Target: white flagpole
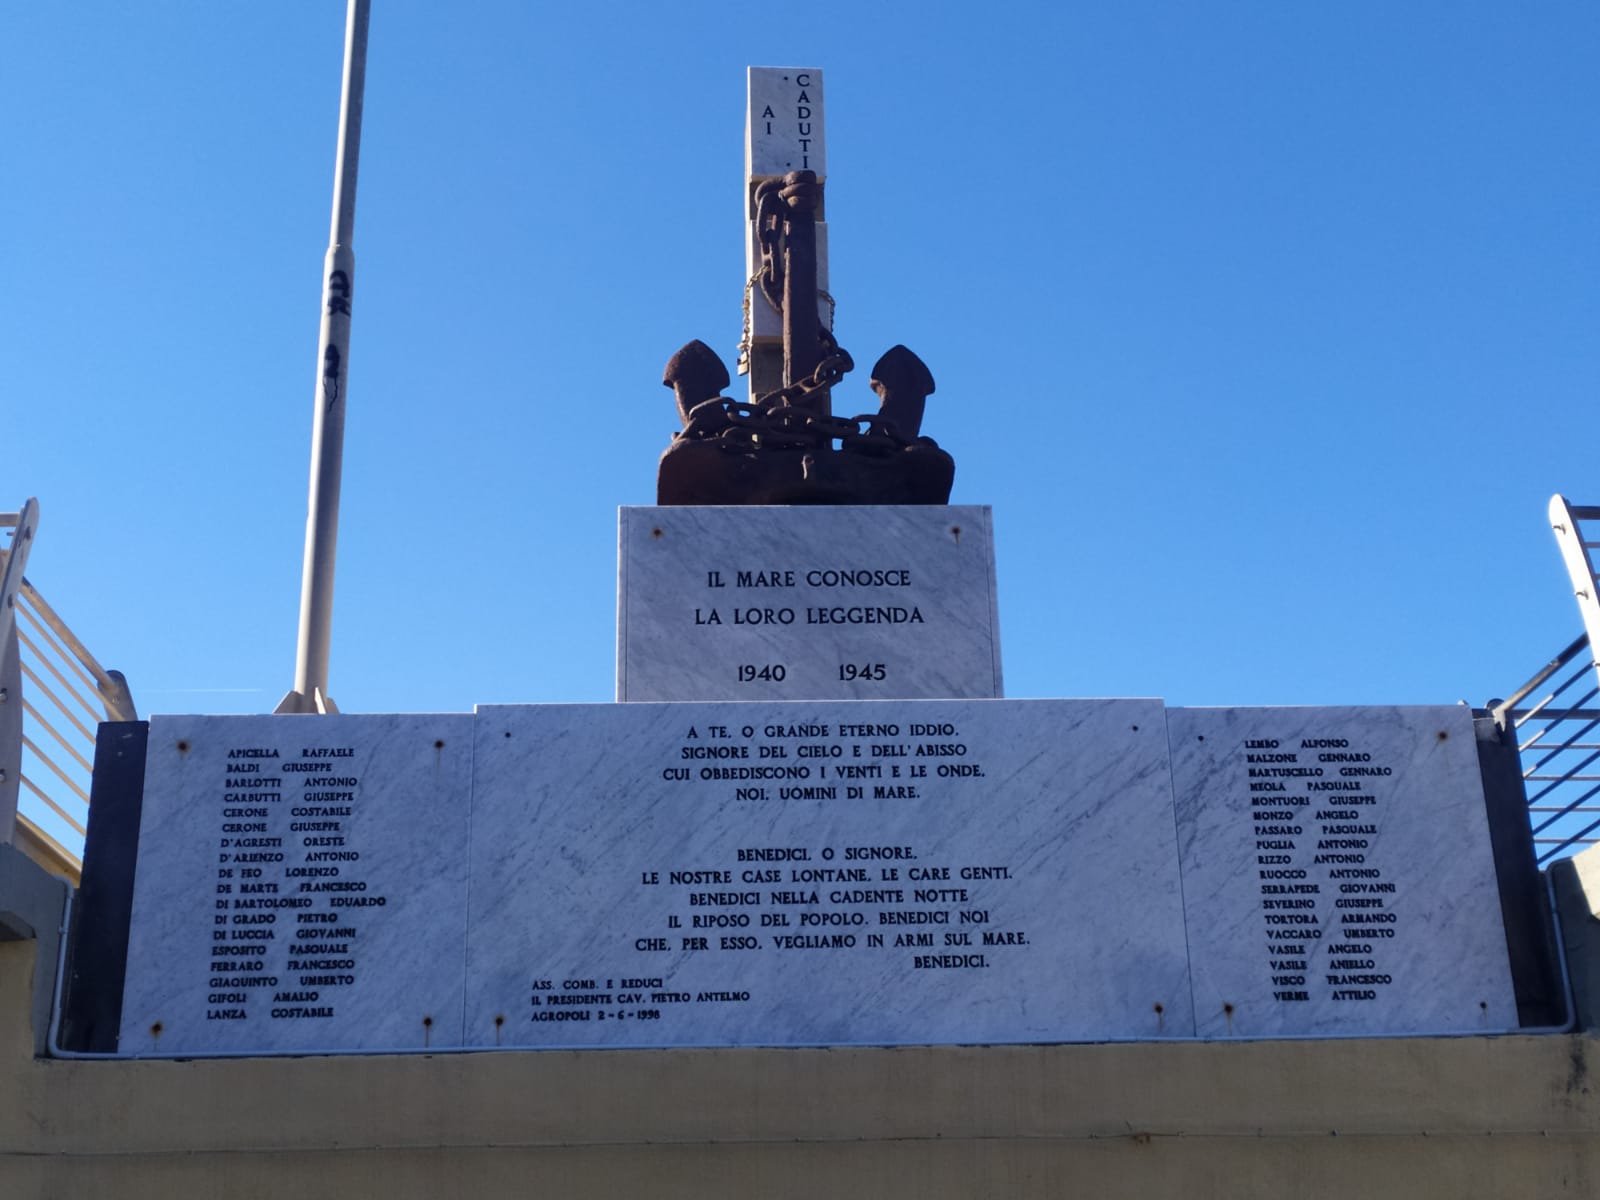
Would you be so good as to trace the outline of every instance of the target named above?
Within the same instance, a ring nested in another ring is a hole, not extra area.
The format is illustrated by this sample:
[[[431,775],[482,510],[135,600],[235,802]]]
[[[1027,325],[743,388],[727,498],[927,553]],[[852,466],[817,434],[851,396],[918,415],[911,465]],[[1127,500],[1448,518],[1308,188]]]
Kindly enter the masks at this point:
[[[325,257],[312,438],[311,469],[294,687],[277,706],[278,713],[314,713],[338,711],[327,695],[327,683],[347,389],[354,268],[353,235],[370,0],[348,0],[342,91],[329,248]]]

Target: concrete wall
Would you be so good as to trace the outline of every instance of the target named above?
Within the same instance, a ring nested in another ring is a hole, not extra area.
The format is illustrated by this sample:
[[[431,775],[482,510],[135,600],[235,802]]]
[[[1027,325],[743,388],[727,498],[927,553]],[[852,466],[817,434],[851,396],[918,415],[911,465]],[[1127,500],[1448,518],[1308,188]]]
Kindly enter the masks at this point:
[[[1374,1197],[1600,1195],[1600,1042],[1587,1034],[1455,1039],[878,1049],[561,1052],[169,1062],[66,1061],[35,1058],[31,1008],[36,941],[0,942],[0,1196],[155,1198],[530,1196],[943,1196],[1228,1197],[1322,1195]]]

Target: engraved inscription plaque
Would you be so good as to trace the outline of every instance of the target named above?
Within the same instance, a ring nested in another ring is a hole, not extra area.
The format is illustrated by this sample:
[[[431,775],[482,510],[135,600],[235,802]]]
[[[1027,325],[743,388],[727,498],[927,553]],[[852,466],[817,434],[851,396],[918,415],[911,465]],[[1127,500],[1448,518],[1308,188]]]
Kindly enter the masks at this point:
[[[1202,1036],[1482,1032],[1515,1029],[1517,1021],[1470,711],[1457,707],[1168,709],[1168,719],[1198,1031]]]
[[[466,821],[471,792],[471,715],[157,716],[151,724],[120,1043],[121,1053],[162,1055],[424,1048],[459,1045],[466,882]]]
[[[751,177],[781,176],[797,170],[811,170],[824,179],[826,175],[822,70],[815,68],[752,67],[747,70],[747,99],[746,176]]]
[[[621,508],[619,516],[618,700],[633,701],[998,698],[1002,690],[990,509],[985,506],[712,507],[690,506]]]
[[[681,1046],[1011,1042],[1193,1035],[1162,711],[1156,700],[487,707],[478,712],[466,1037],[471,1046]]]

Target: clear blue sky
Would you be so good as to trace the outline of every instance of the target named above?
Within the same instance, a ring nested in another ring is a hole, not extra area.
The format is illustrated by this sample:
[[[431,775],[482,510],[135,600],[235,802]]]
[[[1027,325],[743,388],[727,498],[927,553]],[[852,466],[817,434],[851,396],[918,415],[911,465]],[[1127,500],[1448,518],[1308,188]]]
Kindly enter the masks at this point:
[[[661,366],[683,341],[704,338],[731,362],[739,331],[743,90],[747,64],[820,66],[826,70],[832,282],[840,338],[861,365],[835,405],[869,409],[865,367],[896,341],[918,350],[939,380],[925,428],[957,458],[954,501],[994,506],[1008,695],[1162,697],[1175,704],[1455,702],[1506,692],[1580,631],[1543,508],[1551,492],[1600,503],[1595,457],[1600,314],[1600,7],[1590,3],[806,4],[406,4],[375,0],[356,234],[357,278],[331,693],[346,711],[464,710],[479,702],[605,702],[613,689],[616,506],[653,503],[656,459],[677,423]],[[292,681],[322,258],[327,241],[344,3],[17,4],[0,7],[3,509],[36,494],[44,514],[29,575],[108,665],[125,670],[142,713],[268,711]]]

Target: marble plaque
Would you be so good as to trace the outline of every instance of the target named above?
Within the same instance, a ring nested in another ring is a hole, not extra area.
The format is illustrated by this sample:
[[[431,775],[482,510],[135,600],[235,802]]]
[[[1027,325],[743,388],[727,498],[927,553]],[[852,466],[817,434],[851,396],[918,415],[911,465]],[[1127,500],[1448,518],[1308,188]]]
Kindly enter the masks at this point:
[[[986,506],[624,507],[619,510],[618,699],[627,701],[998,698],[1002,690],[990,509]]]
[[[1454,707],[1168,709],[1168,721],[1197,1027],[1201,1037],[1484,1032],[1515,1029],[1517,1020],[1470,710]]]
[[[1193,1035],[1164,722],[1159,701],[1108,700],[486,707],[479,710],[475,752],[466,1034],[468,1046],[580,1047],[1028,1042]]]
[[[823,72],[818,68],[750,67],[747,74],[746,176],[750,179],[784,175],[792,171],[811,170],[821,179],[826,178],[823,90]]]
[[[151,723],[120,1042],[123,1055],[161,1055],[437,1048],[461,1043],[472,716],[457,715],[214,716],[154,717]]]

